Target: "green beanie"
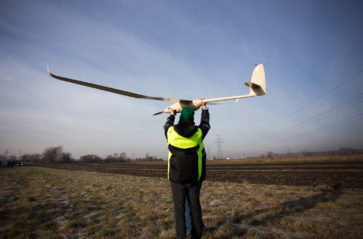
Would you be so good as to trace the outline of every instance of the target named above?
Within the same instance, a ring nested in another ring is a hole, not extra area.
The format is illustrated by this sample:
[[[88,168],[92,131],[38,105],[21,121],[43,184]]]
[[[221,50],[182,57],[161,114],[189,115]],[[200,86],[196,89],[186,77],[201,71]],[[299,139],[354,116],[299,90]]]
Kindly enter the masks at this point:
[[[180,120],[190,120],[194,121],[194,110],[192,108],[186,107],[187,108],[183,108],[183,110],[181,112]]]

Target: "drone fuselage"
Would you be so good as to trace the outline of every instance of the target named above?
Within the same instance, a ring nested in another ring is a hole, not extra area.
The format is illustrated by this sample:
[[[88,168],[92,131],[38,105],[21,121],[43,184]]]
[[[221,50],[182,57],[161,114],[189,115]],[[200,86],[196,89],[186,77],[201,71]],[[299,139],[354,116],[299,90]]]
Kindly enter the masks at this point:
[[[201,107],[202,103],[202,100],[193,100],[189,103],[185,102],[178,102],[171,105],[168,108],[164,109],[163,113],[170,113],[172,109],[173,110],[178,113],[180,113],[181,112],[183,108],[187,107],[191,108],[196,111],[197,110]]]

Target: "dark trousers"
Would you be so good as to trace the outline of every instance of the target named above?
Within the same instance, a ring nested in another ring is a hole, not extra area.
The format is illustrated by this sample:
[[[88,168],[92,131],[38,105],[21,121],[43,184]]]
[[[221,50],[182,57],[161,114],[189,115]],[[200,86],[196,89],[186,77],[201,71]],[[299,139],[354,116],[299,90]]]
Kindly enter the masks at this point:
[[[174,213],[176,225],[176,239],[186,239],[185,210],[185,200],[189,199],[188,203],[189,203],[192,225],[192,229],[191,234],[192,238],[201,238],[203,232],[203,228],[202,213],[200,202],[200,192],[202,185],[202,183],[187,184],[183,184],[171,182],[171,186],[172,194],[174,205]]]

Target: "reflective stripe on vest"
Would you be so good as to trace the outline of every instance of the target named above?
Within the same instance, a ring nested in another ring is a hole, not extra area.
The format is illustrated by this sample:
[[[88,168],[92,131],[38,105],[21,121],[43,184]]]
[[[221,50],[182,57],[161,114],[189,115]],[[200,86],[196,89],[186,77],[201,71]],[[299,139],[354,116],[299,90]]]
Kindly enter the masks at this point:
[[[198,158],[198,181],[200,180],[202,172],[202,157],[203,153],[202,152],[204,148],[204,145],[202,141],[202,132],[200,128],[199,127],[195,134],[188,138],[184,137],[180,135],[175,131],[174,126],[170,126],[167,132],[167,138],[168,144],[178,148],[183,149],[193,148],[199,145],[198,152],[197,150]],[[170,166],[170,159],[172,155],[172,154],[169,150],[168,161],[168,178],[169,180]]]

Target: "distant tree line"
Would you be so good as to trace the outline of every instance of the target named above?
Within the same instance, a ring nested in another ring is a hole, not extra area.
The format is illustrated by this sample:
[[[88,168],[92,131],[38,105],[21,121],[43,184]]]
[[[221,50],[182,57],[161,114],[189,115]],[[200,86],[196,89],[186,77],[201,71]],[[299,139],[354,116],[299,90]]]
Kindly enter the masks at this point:
[[[7,150],[4,154],[0,154],[0,162],[2,166],[12,166],[19,165],[19,163],[33,164],[38,163],[71,163],[75,162],[88,163],[117,163],[135,161],[163,161],[163,159],[155,156],[150,156],[147,152],[145,157],[141,157],[133,159],[129,158],[125,152],[111,154],[103,158],[97,155],[93,154],[83,155],[78,159],[74,159],[70,153],[63,150],[63,146],[57,146],[55,147],[50,147],[46,148],[42,154],[24,154],[19,157],[13,155],[9,155]]]
[[[1,167],[13,167],[17,165],[32,165],[38,163],[71,163],[75,162],[86,163],[117,163],[139,161],[163,161],[163,159],[159,157],[155,156],[151,156],[147,152],[144,157],[139,157],[131,159],[125,152],[119,153],[110,154],[104,158],[94,154],[89,154],[81,156],[79,159],[74,159],[70,153],[63,150],[63,146],[57,146],[55,147],[49,147],[45,149],[43,153],[39,154],[24,154],[18,157],[9,154],[8,149],[4,154],[0,154],[0,163]],[[271,152],[266,153],[266,155],[263,154],[259,157],[264,158],[284,157],[297,156],[306,156],[329,155],[352,155],[363,154],[363,149],[356,149],[347,147],[345,148],[340,148],[334,151],[314,152],[291,153],[285,154],[278,154]]]
[[[275,153],[270,151],[265,154],[262,154],[258,157],[263,158],[268,158],[283,157],[300,156],[304,157],[315,156],[319,156],[336,155],[340,155],[344,156],[349,155],[356,155],[363,154],[363,149],[357,149],[349,147],[345,147],[345,148],[342,147],[337,150],[312,152],[306,151],[305,151],[297,153],[291,153],[281,154]]]

